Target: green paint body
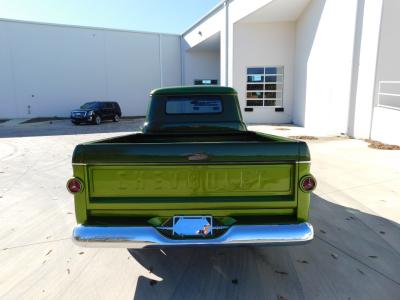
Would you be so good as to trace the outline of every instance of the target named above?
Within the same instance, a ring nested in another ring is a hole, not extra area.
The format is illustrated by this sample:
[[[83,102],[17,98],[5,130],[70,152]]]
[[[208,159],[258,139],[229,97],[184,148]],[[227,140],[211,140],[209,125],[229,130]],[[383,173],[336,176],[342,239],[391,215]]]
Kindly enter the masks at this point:
[[[139,224],[167,219],[175,215],[211,215],[222,220],[235,220],[239,223],[263,224],[277,222],[302,222],[307,220],[311,194],[302,191],[299,187],[299,180],[310,172],[310,155],[306,143],[276,136],[248,131],[242,119],[236,93],[232,88],[220,87],[179,87],[159,89],[152,92],[147,119],[142,133],[138,133],[77,145],[73,155],[73,175],[84,183],[84,190],[74,195],[77,222],[81,224],[92,224],[115,225],[128,223]],[[213,115],[166,115],[165,110],[166,99],[171,96],[189,97],[192,95],[218,96],[222,99],[223,113]]]

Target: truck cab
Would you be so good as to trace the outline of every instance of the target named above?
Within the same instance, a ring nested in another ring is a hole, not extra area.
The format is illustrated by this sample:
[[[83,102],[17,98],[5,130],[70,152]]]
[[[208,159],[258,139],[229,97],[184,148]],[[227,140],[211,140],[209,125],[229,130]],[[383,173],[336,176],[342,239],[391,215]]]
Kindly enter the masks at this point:
[[[202,133],[207,134],[214,132],[224,132],[247,131],[246,126],[243,121],[235,89],[227,87],[216,87],[204,86],[202,87],[190,87],[168,88],[157,89],[151,92],[151,100],[143,132],[149,134],[175,133],[176,134],[190,132],[196,134]]]
[[[165,87],[152,91],[148,114],[142,132],[81,144],[75,148],[72,159],[73,176],[67,183],[68,190],[74,194],[77,225],[73,231],[73,239],[78,245],[86,247],[116,247],[135,248],[173,246],[264,244],[298,244],[313,240],[313,227],[308,221],[310,194],[317,184],[310,172],[310,154],[306,143],[299,141],[247,130],[242,118],[236,90],[226,87]]]

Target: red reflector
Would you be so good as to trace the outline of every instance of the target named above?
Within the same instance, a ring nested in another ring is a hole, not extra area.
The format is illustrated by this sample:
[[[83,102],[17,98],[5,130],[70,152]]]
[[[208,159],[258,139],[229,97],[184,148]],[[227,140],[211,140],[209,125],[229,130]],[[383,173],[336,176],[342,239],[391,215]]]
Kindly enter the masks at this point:
[[[300,187],[303,191],[308,192],[309,192],[315,189],[316,185],[316,181],[314,177],[311,175],[307,175],[302,178],[300,182]]]
[[[77,193],[81,191],[83,186],[80,180],[73,178],[67,182],[67,188],[69,191],[70,192],[74,194],[75,193]]]

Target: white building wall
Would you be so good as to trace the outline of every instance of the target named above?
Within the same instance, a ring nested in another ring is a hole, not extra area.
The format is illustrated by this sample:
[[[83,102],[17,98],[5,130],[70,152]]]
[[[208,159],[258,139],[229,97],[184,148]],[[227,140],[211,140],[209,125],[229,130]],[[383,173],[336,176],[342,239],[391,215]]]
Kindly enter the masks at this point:
[[[104,70],[106,77],[106,93],[105,98],[112,100],[118,101],[124,114],[145,115],[146,110],[148,105],[147,101],[149,92],[153,87],[161,86],[161,77],[159,47],[159,35],[137,34],[132,38],[129,33],[122,32],[107,32],[105,35],[105,42],[106,52],[102,62],[105,63]]]
[[[307,127],[316,132],[327,133],[347,133],[348,112],[351,84],[353,60],[353,53],[357,6],[357,0],[328,1],[313,0],[298,20],[296,35],[296,62],[294,100],[295,104],[293,117],[294,123]]]
[[[238,23],[234,25],[233,46],[233,86],[237,90],[244,120],[249,123],[292,123],[293,89],[294,63],[295,47],[295,22],[276,22],[274,23]],[[245,112],[246,102],[247,67],[263,67],[266,66],[284,66],[284,81],[283,102],[284,112],[275,112],[275,107],[253,107],[253,112]]]
[[[221,52],[224,52],[221,55],[221,75],[222,73],[226,74],[222,77],[224,85],[225,85],[237,88],[234,84],[234,76],[236,75],[234,72],[234,66],[236,57],[235,50],[235,44],[237,43],[235,39],[236,33],[236,26],[238,22],[247,16],[261,8],[273,2],[275,0],[254,0],[250,1],[246,0],[236,0],[232,1],[228,1],[229,5],[225,8],[225,17],[228,9],[228,16],[227,14],[226,24],[221,34]]]
[[[190,50],[188,51],[183,51],[184,67],[184,85],[193,85],[195,79],[217,79],[220,84],[220,55],[219,51],[203,51]]]
[[[400,1],[396,0],[384,0],[383,5],[382,19],[380,31],[379,50],[376,71],[375,98],[375,106],[373,112],[371,139],[378,140],[387,143],[400,145],[400,61],[399,56],[400,50],[399,35],[400,21],[398,13],[400,12]],[[393,94],[398,96],[386,97],[386,101],[381,104],[391,104],[393,108],[384,107],[379,105],[377,92],[379,83],[383,81],[390,81],[394,83],[381,84],[381,92]]]
[[[11,46],[6,46],[9,42],[8,34],[7,33],[7,28],[4,23],[0,23],[0,117],[13,116],[17,116],[18,112],[17,102],[14,100],[16,92],[14,84],[14,76],[15,78],[13,67],[13,54]]]
[[[371,140],[377,140],[385,143],[392,144],[400,145],[400,111],[392,109],[381,107],[375,107],[374,109],[373,122],[371,136]]]
[[[374,1],[361,1],[359,8],[359,19],[362,19],[356,24],[360,27],[360,37],[355,36],[360,39],[360,49],[358,54],[358,60],[355,60],[354,69],[354,74],[358,77],[353,81],[355,93],[353,100],[354,111],[351,117],[349,129],[349,134],[358,138],[370,138],[373,104],[376,85],[376,71],[379,42],[379,36],[382,11],[382,0],[376,0]],[[392,39],[391,44],[395,44]]]
[[[86,28],[0,20],[0,106],[1,104],[0,117],[68,116],[71,109],[79,107],[83,102],[112,100],[120,103],[124,115],[142,115],[146,114],[149,90],[165,85],[181,85],[180,48],[180,36],[90,28]]]
[[[210,14],[206,16],[186,31],[183,35],[183,39],[189,47],[194,47],[203,42],[215,34],[219,33],[220,37],[220,85],[233,86],[233,38],[234,32],[233,27],[236,22],[260,8],[272,2],[274,0],[254,0],[250,1],[246,0],[229,0],[225,3],[219,4]]]
[[[195,24],[195,25],[190,28],[183,34],[183,38],[187,44],[190,48],[194,47],[204,41],[221,31],[225,23],[225,16],[223,6],[220,7],[211,13],[211,14],[206,16]]]
[[[225,69],[226,71],[225,64],[221,61],[225,61],[225,45],[226,47],[225,32],[226,12],[223,5],[219,5],[216,9],[193,26],[187,31],[183,33],[182,40],[183,70],[184,82],[185,85],[192,85],[194,79],[209,78],[217,78],[220,85],[226,85],[225,80],[226,76]],[[216,35],[220,35],[220,44],[219,51],[200,50],[192,49]]]
[[[180,37],[172,35],[165,35],[161,34],[160,37],[161,44],[160,45],[161,56],[162,79],[161,86],[178,86],[182,84],[181,71],[182,68],[181,63],[181,50]]]

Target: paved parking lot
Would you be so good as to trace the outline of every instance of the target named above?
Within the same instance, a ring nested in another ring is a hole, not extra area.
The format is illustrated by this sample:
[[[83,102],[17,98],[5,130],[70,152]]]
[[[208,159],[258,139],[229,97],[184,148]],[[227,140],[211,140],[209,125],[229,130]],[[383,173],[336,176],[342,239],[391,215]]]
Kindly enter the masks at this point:
[[[99,126],[73,126],[67,121],[62,121],[6,126],[0,123],[0,299],[7,299],[248,299],[400,299],[400,151],[375,150],[368,148],[366,142],[339,137],[325,137],[309,141],[313,162],[312,170],[318,181],[318,188],[312,198],[311,221],[315,225],[316,236],[313,242],[303,246],[281,247],[194,248],[153,250],[97,249],[79,248],[72,244],[70,237],[75,221],[72,196],[65,190],[65,182],[71,175],[71,156],[74,146],[78,143],[122,134],[137,130],[143,120],[131,120],[118,123],[106,123]],[[306,134],[303,129],[287,126],[251,126],[252,129],[289,136]]]

